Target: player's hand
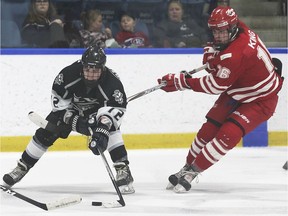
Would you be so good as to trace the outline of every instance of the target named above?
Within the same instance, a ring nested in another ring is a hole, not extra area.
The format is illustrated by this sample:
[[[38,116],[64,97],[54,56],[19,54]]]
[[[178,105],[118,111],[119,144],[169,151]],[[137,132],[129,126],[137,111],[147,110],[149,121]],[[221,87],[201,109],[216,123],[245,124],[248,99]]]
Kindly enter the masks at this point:
[[[63,117],[63,122],[68,126],[74,131],[78,132],[85,135],[90,135],[89,131],[88,130],[88,119],[84,117],[79,116],[76,110],[70,109],[68,109],[64,112]]]
[[[214,43],[208,42],[206,46],[204,47],[204,51],[202,63],[207,65],[206,71],[210,73],[216,70],[213,65],[213,61],[215,57],[219,52],[220,51],[215,50],[213,44]]]
[[[99,155],[101,151],[102,154],[106,149],[107,149],[109,137],[109,130],[107,126],[103,124],[99,123],[98,123],[97,127],[93,129],[91,129],[92,135],[92,137],[89,143],[89,148],[95,155]]]
[[[185,73],[180,72],[182,73],[176,74],[172,74],[170,73],[164,76],[160,79],[157,80],[160,85],[162,82],[166,82],[166,86],[162,87],[161,89],[167,92],[171,92],[180,90],[181,91],[190,88],[188,84],[186,83],[185,74]]]

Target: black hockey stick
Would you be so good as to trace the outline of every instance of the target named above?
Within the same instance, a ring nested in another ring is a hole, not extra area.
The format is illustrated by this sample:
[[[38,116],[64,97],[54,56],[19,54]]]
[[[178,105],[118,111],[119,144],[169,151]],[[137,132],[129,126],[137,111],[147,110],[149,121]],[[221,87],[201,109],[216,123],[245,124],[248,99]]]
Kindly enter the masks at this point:
[[[104,154],[100,154],[104,162],[106,168],[113,184],[120,199],[121,200],[117,200],[118,203],[110,203],[96,202],[92,202],[92,205],[96,206],[100,206],[102,205],[106,207],[118,207],[125,206],[125,203],[121,193],[116,183],[115,179],[111,170],[108,164]],[[40,127],[49,131],[57,133],[61,131],[60,130],[59,126],[57,126],[49,122],[36,113],[32,111],[28,114],[29,119],[35,124]],[[131,101],[138,98],[155,91],[166,85],[166,83],[161,83],[161,84],[145,90],[129,97],[127,98],[127,102]],[[204,69],[207,68],[207,65],[204,65],[200,67],[188,72],[187,73],[191,75]]]
[[[115,189],[119,198],[120,199],[116,201],[118,202],[99,202],[93,201],[92,204],[94,206],[103,206],[107,208],[123,207],[125,206],[125,202],[121,193],[116,183],[116,181],[111,169],[104,154],[99,150],[98,150],[100,154],[107,171]]]
[[[80,203],[82,199],[80,196],[73,196],[68,198],[64,198],[60,200],[48,203],[42,203],[32,199],[17,192],[9,188],[2,185],[0,185],[1,190],[8,194],[16,197],[37,207],[47,211],[50,210],[59,208],[64,207],[70,206],[71,205]]]
[[[114,177],[112,172],[110,168],[106,158],[104,154],[99,151],[102,159],[107,170],[111,180],[113,184],[119,198],[120,199],[116,201],[118,202],[92,202],[92,205],[95,206],[103,206],[108,208],[115,207],[120,207],[125,206],[125,202],[119,189],[116,183],[115,177]],[[56,132],[56,134],[59,130],[59,128],[55,125],[49,122],[45,119],[43,118],[39,115],[34,112],[30,112],[28,115],[29,119],[38,126],[52,132]]]
[[[148,94],[157,90],[167,85],[165,84],[167,83],[163,82],[158,85],[153,87],[140,92],[133,95],[127,98],[127,102],[129,102],[133,100]],[[187,73],[191,75],[197,72],[204,70],[206,67],[207,69],[207,65],[205,64],[198,68],[192,70],[188,72]]]

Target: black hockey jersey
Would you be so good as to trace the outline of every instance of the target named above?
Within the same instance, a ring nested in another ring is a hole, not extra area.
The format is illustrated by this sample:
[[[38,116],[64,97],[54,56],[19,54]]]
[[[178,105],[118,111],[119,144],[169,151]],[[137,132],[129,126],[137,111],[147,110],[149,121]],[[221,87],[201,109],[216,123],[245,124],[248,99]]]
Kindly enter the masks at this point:
[[[57,76],[54,81],[52,88],[52,95],[51,100],[53,112],[55,112],[70,109],[76,110],[80,116],[88,117],[95,114],[98,118],[103,115],[107,115],[111,117],[115,129],[119,128],[126,110],[127,100],[123,85],[116,73],[106,67],[104,69],[96,87],[92,88],[87,87],[84,82],[82,74],[83,72],[83,67],[81,61],[78,61],[64,68]]]

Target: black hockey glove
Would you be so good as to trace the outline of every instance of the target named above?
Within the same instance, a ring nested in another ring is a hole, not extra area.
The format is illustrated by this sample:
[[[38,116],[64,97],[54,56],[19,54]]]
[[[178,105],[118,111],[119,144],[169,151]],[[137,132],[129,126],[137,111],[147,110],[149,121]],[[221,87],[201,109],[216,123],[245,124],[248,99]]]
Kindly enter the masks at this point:
[[[85,135],[89,136],[90,134],[88,127],[89,127],[88,118],[82,117],[78,115],[76,111],[71,109],[72,110],[66,110],[66,111],[63,116],[63,122],[70,126],[72,130],[82,134]]]
[[[112,126],[112,121],[109,117],[104,115],[104,116],[99,117],[99,120],[97,124],[96,121],[96,117],[90,118],[88,122],[90,126],[89,129],[92,136],[92,137],[89,143],[89,147],[92,152],[96,155],[99,155],[101,151],[102,154],[106,149],[107,149],[109,137],[109,131]]]
[[[100,151],[102,153],[107,149],[109,137],[109,128],[105,124],[99,123],[95,129],[91,129],[93,133],[92,136],[92,137],[89,143],[89,149],[96,155],[100,155]]]

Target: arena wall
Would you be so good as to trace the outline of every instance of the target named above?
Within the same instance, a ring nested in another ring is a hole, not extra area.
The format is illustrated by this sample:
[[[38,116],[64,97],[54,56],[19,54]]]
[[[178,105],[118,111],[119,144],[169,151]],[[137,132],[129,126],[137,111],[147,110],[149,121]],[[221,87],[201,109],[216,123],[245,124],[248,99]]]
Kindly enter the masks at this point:
[[[61,69],[81,58],[82,49],[57,50],[57,49],[48,50],[23,49],[15,50],[3,49],[1,53],[1,108],[0,112],[1,120],[1,151],[23,151],[37,128],[26,116],[32,110],[45,117],[51,111],[50,99],[51,87],[54,79]],[[218,96],[188,91],[168,93],[158,90],[154,92],[130,102],[127,108],[127,112],[121,128],[128,149],[149,148],[158,148],[189,147],[197,131],[205,120],[205,115]],[[191,70],[200,66],[202,61],[202,49],[161,49],[125,50],[121,49],[115,50],[107,50],[107,66],[117,72],[123,82],[127,97],[158,84],[157,79],[168,73],[176,73],[182,70]],[[268,145],[287,145],[288,112],[287,107],[288,102],[287,97],[287,80],[279,94],[279,103],[274,115],[267,123]],[[87,150],[87,138],[74,133],[67,140],[61,139],[50,149],[55,150]],[[287,75],[287,49],[271,49],[272,56],[281,59],[283,63],[283,73]],[[195,73],[195,77],[203,76],[206,72]]]

